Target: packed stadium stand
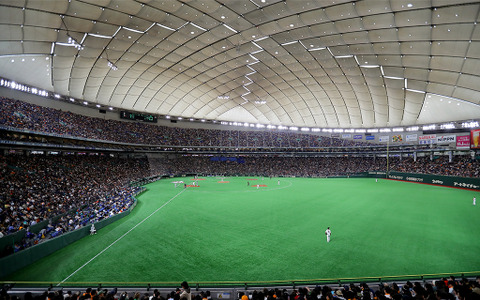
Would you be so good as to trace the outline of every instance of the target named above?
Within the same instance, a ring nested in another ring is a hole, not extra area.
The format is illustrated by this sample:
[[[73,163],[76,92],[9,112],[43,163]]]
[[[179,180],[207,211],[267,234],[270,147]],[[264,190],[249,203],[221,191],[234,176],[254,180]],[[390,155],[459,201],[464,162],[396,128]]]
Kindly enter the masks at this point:
[[[263,288],[252,288],[248,290],[232,290],[231,300],[355,300],[391,300],[430,300],[434,299],[455,300],[480,300],[480,277],[474,278],[456,278],[452,276],[441,278],[437,280],[415,281],[409,281],[373,284],[362,283],[356,284],[352,283],[343,285],[322,285],[291,287]],[[64,290],[55,290],[40,292],[29,292],[23,293],[15,292],[7,293],[7,289],[3,288],[0,292],[1,300],[39,300],[43,299],[58,300],[172,300],[190,299],[199,300],[222,299],[222,296],[229,295],[224,289],[204,289],[186,290],[182,288],[172,289],[164,288],[151,290],[139,289],[120,290],[116,288],[107,289],[99,287],[95,288]]]

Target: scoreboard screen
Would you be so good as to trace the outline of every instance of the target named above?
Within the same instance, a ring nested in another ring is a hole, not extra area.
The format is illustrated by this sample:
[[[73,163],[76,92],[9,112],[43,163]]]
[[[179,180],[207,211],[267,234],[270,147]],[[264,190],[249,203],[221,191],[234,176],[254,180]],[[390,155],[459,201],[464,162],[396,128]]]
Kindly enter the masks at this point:
[[[140,121],[146,122],[157,123],[158,118],[157,117],[156,115],[140,113],[124,111],[120,111],[120,118],[124,119]]]

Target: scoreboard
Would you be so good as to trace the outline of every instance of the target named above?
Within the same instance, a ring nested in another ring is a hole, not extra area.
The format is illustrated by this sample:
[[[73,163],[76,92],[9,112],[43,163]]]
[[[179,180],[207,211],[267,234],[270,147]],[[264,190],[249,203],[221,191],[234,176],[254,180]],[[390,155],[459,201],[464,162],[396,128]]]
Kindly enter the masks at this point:
[[[134,112],[124,111],[120,111],[120,118],[124,119],[140,121],[155,123],[157,123],[158,119],[158,118],[156,115],[140,113]]]

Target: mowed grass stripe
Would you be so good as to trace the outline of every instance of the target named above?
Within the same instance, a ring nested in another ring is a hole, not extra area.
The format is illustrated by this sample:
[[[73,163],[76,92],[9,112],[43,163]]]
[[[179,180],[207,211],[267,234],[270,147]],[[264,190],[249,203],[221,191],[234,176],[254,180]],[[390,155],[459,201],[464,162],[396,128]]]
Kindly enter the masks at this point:
[[[476,255],[480,249],[479,228],[479,207],[473,207],[471,202],[474,192],[412,183],[369,179],[308,179],[298,178],[280,179],[280,185],[273,179],[250,181],[250,185],[264,184],[268,187],[258,189],[247,185],[246,178],[226,178],[230,183],[217,183],[222,179],[212,178],[199,182],[200,188],[189,188],[180,196],[70,278],[67,282],[100,281],[117,282],[205,281],[260,281],[382,276],[470,271],[480,271],[480,260]],[[15,280],[61,281],[96,254],[169,199],[180,189],[173,189],[172,178],[148,185],[149,191],[139,197],[139,204],[131,215],[99,231],[96,236],[88,237],[11,276]],[[332,242],[327,245],[324,232],[328,225],[332,230]]]

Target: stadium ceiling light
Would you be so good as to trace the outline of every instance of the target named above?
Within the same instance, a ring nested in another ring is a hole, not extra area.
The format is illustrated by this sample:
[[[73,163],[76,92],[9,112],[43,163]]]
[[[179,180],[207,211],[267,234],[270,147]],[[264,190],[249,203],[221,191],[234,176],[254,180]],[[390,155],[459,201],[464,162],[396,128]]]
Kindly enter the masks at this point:
[[[251,58],[257,61],[259,60],[251,54],[248,54]]]
[[[404,132],[404,128],[393,128],[392,131],[395,132]]]
[[[418,131],[419,130],[419,126],[411,126],[413,127],[409,127],[405,130],[410,131]]]
[[[324,50],[327,48],[323,47],[319,47],[315,48],[312,48],[308,50],[310,52],[322,50]]]
[[[281,44],[281,46],[289,45],[292,44],[297,43],[300,41],[296,40],[294,41],[286,42]]]
[[[157,23],[156,24],[156,25],[165,29],[172,31],[176,31],[176,30],[170,27]]]
[[[342,129],[334,129],[333,132],[338,133],[342,133],[345,131]]]
[[[335,56],[329,47],[326,47],[327,51],[329,52],[332,57],[334,57]]]
[[[384,78],[396,80],[404,80],[404,78],[391,76],[383,76]]]
[[[254,42],[256,42],[264,40],[268,38],[269,38],[269,36],[265,36],[254,40]]]
[[[191,25],[203,31],[207,31],[208,30],[200,26],[195,24],[196,23],[190,22]]]
[[[138,30],[123,26],[122,27],[123,29],[133,32],[137,33],[144,34],[145,32]]]
[[[449,124],[444,124],[440,125],[440,128],[443,129],[455,129],[455,125],[452,123],[447,123]]]
[[[238,31],[224,23],[223,22],[223,26],[224,26],[228,29],[234,32],[234,33],[238,33]]]
[[[254,42],[256,41],[252,41],[251,43],[263,51],[263,48],[256,43]]]
[[[310,128],[301,128],[301,131],[304,132],[310,132]]]
[[[156,25],[156,23],[152,23],[145,31],[146,32],[148,32],[152,27]]]
[[[87,33],[88,36],[91,36],[99,38],[107,39],[111,39],[113,37],[104,35],[92,33]]]
[[[380,131],[377,129],[368,129],[367,132],[370,133],[377,133]]]
[[[461,125],[461,127],[466,128],[472,128],[479,127],[479,123],[476,121],[471,121],[469,122],[463,122]]]
[[[356,129],[355,132],[358,133],[365,133],[366,131],[366,129]]]
[[[84,49],[84,45],[79,42],[73,37],[71,36],[67,33],[68,38],[68,42],[67,42],[68,44],[74,46],[78,51],[79,49],[79,51]]]
[[[319,132],[322,130],[319,128],[314,128],[310,131],[315,132]]]
[[[434,124],[430,125],[426,125],[421,128],[424,130],[434,130],[436,127],[436,125]]]
[[[118,68],[114,63],[107,59],[107,64],[110,69],[114,71],[118,70]]]
[[[359,65],[360,67],[365,68],[378,68],[381,66],[377,65]]]
[[[416,90],[408,88],[407,88],[404,90],[417,93],[423,94],[427,93],[424,91]]]

